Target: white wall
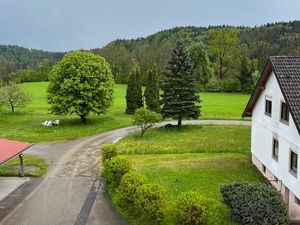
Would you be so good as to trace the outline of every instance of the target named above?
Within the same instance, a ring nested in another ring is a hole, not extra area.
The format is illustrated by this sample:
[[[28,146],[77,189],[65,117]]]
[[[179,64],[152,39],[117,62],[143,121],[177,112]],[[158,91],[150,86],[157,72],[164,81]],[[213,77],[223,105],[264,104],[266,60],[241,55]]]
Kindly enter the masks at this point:
[[[291,116],[289,118],[289,125],[280,122],[280,113],[281,101],[285,101],[279,86],[273,71],[266,84],[265,90],[260,95],[253,110],[252,121],[252,135],[251,150],[254,155],[286,186],[300,199],[300,170],[299,166],[300,146],[300,137]],[[290,148],[298,154],[298,175],[296,177],[289,172],[289,162]],[[273,159],[272,154],[273,137],[279,140],[279,153],[278,162]],[[272,117],[265,115],[265,100],[266,96],[270,96],[272,99]]]

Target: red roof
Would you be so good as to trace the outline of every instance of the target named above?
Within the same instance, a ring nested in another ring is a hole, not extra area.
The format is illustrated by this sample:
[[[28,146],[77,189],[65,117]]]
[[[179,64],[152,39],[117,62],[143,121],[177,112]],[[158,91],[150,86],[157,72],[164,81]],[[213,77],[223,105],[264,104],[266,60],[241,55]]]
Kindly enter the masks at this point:
[[[6,162],[11,159],[17,155],[18,155],[33,145],[30,143],[21,142],[4,139],[0,139],[0,165]]]

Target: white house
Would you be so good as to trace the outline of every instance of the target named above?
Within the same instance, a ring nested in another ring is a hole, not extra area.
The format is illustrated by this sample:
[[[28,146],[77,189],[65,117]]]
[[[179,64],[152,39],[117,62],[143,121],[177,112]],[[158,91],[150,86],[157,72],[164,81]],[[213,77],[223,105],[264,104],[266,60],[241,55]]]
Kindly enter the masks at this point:
[[[280,191],[284,200],[288,206],[288,210],[291,221],[300,221],[300,169],[298,163],[298,158],[300,154],[300,57],[271,57],[266,65],[255,89],[243,113],[242,117],[252,117],[251,147],[252,159],[253,163],[278,191]]]

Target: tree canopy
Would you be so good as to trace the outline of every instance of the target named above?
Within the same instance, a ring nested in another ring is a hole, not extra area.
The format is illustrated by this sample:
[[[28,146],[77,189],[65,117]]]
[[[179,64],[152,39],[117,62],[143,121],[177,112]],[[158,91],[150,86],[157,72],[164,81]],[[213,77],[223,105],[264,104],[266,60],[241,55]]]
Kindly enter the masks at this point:
[[[141,80],[140,69],[138,68],[136,68],[132,70],[129,79],[126,92],[126,113],[129,114],[133,114],[135,111],[136,110],[144,106],[143,98],[142,93],[142,85]]]
[[[147,72],[147,77],[146,88],[144,93],[146,105],[147,105],[147,109],[148,109],[155,112],[160,113],[161,110],[160,105],[160,97],[159,90],[160,92],[159,83],[159,75],[156,64],[153,64],[151,70],[150,68]]]
[[[113,97],[113,89],[114,83],[113,78],[109,64],[102,57],[86,52],[77,51],[66,54],[62,60],[53,67],[50,73],[50,81],[48,89],[48,101],[51,107],[50,110],[52,113],[65,115],[70,114],[75,114],[79,116],[82,122],[86,122],[87,116],[91,113],[99,114],[103,113],[111,106]]]

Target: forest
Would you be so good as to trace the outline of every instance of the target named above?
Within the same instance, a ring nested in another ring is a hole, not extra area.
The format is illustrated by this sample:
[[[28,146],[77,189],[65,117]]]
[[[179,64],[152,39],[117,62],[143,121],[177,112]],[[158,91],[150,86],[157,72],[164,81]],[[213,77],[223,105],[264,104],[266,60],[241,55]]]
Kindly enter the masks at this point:
[[[189,53],[193,70],[197,75],[197,87],[199,91],[226,92],[250,92],[255,84],[269,56],[284,55],[300,55],[300,21],[291,21],[289,22],[281,22],[252,27],[215,26],[205,27],[178,27],[161,31],[144,38],[130,39],[119,39],[111,42],[104,47],[87,50],[104,57],[110,64],[116,83],[127,83],[131,71],[138,67],[145,82],[147,72],[155,63],[163,80],[165,69],[169,59],[171,51],[174,47],[177,40],[183,41]],[[17,77],[22,82],[47,80],[47,74],[53,64],[62,58],[65,53],[53,52],[48,52],[23,48],[15,46],[2,46],[0,48],[0,75],[3,81],[6,77],[13,76]]]

